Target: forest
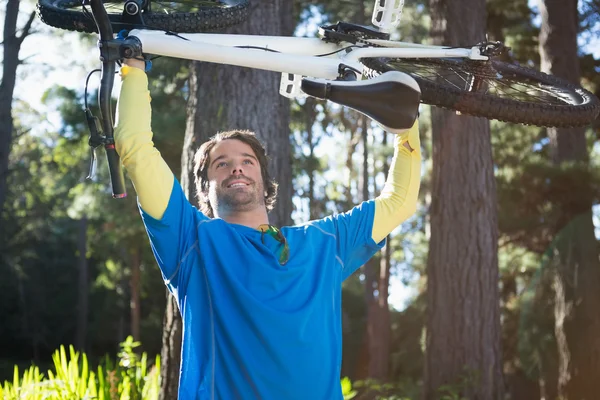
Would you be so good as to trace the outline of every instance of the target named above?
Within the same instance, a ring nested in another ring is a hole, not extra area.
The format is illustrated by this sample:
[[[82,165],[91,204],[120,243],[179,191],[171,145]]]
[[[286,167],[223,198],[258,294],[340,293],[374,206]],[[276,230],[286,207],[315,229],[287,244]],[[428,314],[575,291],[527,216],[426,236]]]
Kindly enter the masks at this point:
[[[544,128],[492,121],[421,104],[419,118],[423,163],[417,212],[390,235],[386,247],[344,282],[342,298],[343,356],[340,380],[347,399],[591,400],[600,398],[600,203],[600,119],[584,128]],[[98,176],[87,180],[91,156],[84,107],[97,108],[97,77],[90,79],[86,94],[85,74],[98,67],[96,37],[47,27],[36,17],[34,0],[0,1],[0,17],[3,22],[0,107],[0,399],[40,398],[15,389],[56,377],[74,382],[56,390],[60,399],[84,398],[82,388],[94,384],[105,399],[175,399],[177,394],[182,326],[176,302],[166,289],[141,220],[134,189],[128,178],[126,199],[112,199],[105,156],[98,150]],[[236,128],[253,130],[266,143],[272,159],[270,172],[279,184],[279,197],[269,221],[280,227],[343,212],[380,194],[393,152],[393,137],[360,113],[312,97],[290,100],[279,95],[280,74],[237,67],[161,57],[154,60],[149,76],[154,144],[178,178],[191,203],[195,201],[193,157],[200,144],[219,131]],[[600,0],[412,0],[405,3],[401,25],[392,37],[415,43],[468,46],[483,40],[501,41],[510,47],[510,60],[569,80],[600,96]],[[253,0],[250,19],[223,32],[250,34],[315,36],[319,25],[344,21],[368,25],[374,2],[368,0]],[[44,43],[60,44],[61,52],[45,60]],[[68,80],[51,79],[59,67]],[[40,97],[31,100],[33,87]]]

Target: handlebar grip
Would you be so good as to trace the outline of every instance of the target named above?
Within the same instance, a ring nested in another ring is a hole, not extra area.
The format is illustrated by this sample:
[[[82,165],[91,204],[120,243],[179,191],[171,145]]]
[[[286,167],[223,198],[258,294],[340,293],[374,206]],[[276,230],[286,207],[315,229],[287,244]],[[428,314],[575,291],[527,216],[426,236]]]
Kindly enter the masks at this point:
[[[112,193],[113,198],[123,198],[127,196],[126,191],[123,171],[121,167],[120,158],[116,151],[114,144],[109,144],[105,146],[105,148],[108,162],[113,194]]]

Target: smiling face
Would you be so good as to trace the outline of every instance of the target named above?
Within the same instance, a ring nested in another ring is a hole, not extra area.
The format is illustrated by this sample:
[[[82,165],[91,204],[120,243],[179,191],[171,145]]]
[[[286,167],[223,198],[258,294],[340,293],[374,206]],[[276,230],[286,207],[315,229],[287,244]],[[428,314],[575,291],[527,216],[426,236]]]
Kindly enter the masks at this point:
[[[208,185],[208,199],[215,216],[222,217],[238,212],[246,212],[256,209],[265,210],[265,192],[260,164],[253,150],[248,144],[236,139],[228,139],[216,143],[209,153],[209,163],[207,171]]]
[[[193,170],[199,209],[205,215],[210,218],[219,216],[219,196],[223,195],[230,197],[231,192],[226,191],[228,184],[224,187],[218,183],[234,175],[230,169],[223,170],[224,164],[218,165],[212,163],[220,156],[220,160],[230,164],[228,168],[232,166],[231,162],[237,160],[233,155],[251,156],[249,160],[243,161],[242,167],[242,174],[235,173],[243,176],[240,183],[249,183],[251,179],[255,186],[247,185],[248,190],[257,189],[256,193],[261,193],[257,184],[264,187],[264,198],[258,199],[258,204],[264,203],[260,210],[264,215],[273,209],[277,197],[278,185],[270,176],[268,170],[269,159],[264,146],[252,131],[245,130],[234,130],[218,133],[202,144],[194,155],[194,170]],[[224,206],[232,200],[236,203],[245,195],[243,191],[233,197],[220,204]],[[258,179],[256,168],[258,168],[261,179]],[[224,207],[223,212],[232,209]],[[220,213],[220,217],[224,218],[225,214]],[[232,152],[225,151],[228,149],[232,150]],[[255,164],[251,165],[252,160]]]

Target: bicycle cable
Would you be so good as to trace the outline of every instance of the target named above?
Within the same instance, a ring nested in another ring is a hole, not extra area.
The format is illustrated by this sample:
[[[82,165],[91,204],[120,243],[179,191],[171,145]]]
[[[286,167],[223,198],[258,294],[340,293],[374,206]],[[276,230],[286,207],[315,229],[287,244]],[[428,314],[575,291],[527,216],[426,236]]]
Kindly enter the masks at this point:
[[[263,47],[255,46],[234,46],[234,48],[249,49],[254,49],[267,51],[276,53],[280,53],[282,52],[276,50]],[[318,57],[323,57],[335,54],[346,50],[355,47],[361,47],[363,46],[352,45],[337,50],[329,53],[326,53],[317,55],[313,55],[311,56]]]
[[[84,93],[84,103],[85,109],[88,109],[88,99],[87,101],[88,93],[88,89],[89,81],[93,73],[94,74],[96,72],[101,72],[101,69],[94,69],[88,74],[85,82]]]

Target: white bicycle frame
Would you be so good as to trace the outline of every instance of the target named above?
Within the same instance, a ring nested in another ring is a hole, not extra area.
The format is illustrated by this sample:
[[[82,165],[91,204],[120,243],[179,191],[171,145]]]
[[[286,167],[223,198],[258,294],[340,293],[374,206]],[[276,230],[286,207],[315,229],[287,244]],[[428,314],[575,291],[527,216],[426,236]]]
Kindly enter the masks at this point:
[[[303,97],[300,87],[301,77],[321,78],[333,80],[339,77],[341,64],[362,72],[361,59],[382,57],[393,58],[466,58],[486,61],[488,57],[481,55],[478,47],[468,48],[450,48],[384,40],[367,40],[371,44],[384,47],[371,47],[365,42],[346,51],[339,51],[349,47],[351,43],[329,43],[317,38],[219,34],[182,34],[174,35],[159,31],[134,29],[128,34],[140,40],[144,53],[193,60],[246,67],[278,72],[282,72],[281,94],[287,97]],[[372,22],[381,32],[388,32],[399,25],[404,0],[383,0],[376,0]],[[318,55],[335,53],[328,56]]]

